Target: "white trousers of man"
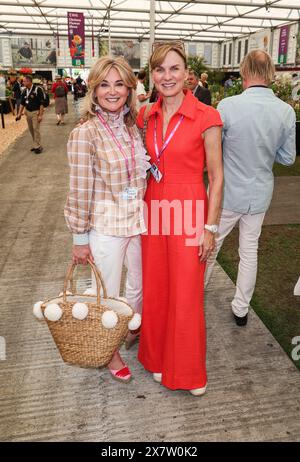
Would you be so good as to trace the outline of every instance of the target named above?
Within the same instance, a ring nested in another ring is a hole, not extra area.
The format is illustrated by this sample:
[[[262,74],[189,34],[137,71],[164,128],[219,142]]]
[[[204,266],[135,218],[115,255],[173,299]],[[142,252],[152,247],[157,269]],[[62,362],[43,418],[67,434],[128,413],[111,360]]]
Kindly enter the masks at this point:
[[[141,251],[141,239],[140,235],[127,237],[110,236],[99,234],[92,230],[89,234],[89,245],[96,265],[102,275],[106,288],[108,296],[118,298],[120,295],[120,289],[123,265],[124,263],[127,269],[126,289],[125,296],[128,301],[136,313],[141,313],[142,309],[142,274]],[[92,277],[92,287],[96,292],[96,282],[93,274]]]
[[[258,242],[261,232],[262,224],[264,219],[265,213],[261,213],[252,215],[248,214],[243,214],[223,209],[221,215],[218,234],[216,238],[216,249],[207,261],[205,276],[205,288],[210,279],[217,256],[225,238],[232,230],[237,223],[239,223],[239,255],[240,259],[237,278],[235,295],[232,304],[232,310],[235,315],[239,317],[244,317],[248,312],[250,303],[255,287],[257,272],[257,260]]]

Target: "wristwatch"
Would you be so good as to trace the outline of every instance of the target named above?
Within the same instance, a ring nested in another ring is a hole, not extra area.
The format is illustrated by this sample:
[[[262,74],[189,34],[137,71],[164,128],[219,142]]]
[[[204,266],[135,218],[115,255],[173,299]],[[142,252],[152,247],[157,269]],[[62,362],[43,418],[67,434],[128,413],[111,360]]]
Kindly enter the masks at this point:
[[[204,228],[209,231],[213,234],[216,234],[218,231],[218,225],[214,224],[215,225],[210,225],[206,224],[205,223]]]

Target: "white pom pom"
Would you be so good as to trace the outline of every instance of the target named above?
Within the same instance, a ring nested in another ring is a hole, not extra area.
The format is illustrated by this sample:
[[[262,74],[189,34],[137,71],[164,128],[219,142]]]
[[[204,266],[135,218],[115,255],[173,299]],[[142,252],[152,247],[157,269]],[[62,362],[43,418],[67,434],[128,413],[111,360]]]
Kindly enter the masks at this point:
[[[72,292],[71,292],[67,290],[66,293],[66,295],[73,295]],[[63,296],[63,292],[60,292],[59,296],[57,297],[59,297]]]
[[[58,304],[52,303],[47,306],[44,312],[44,315],[48,320],[53,321],[57,321],[61,318],[63,313],[62,310]]]
[[[102,323],[105,328],[110,329],[114,328],[117,325],[118,321],[118,317],[116,313],[112,310],[108,310],[104,312],[102,316]]]
[[[41,307],[43,303],[43,301],[38,301],[40,302],[35,303],[33,309],[33,313],[36,318],[40,320],[43,320],[44,318],[43,311],[42,313]]]
[[[129,330],[133,331],[138,329],[140,327],[141,323],[141,315],[139,313],[135,313],[132,319],[129,321],[128,326]]]
[[[84,291],[84,295],[96,296],[97,295],[96,290],[97,289],[89,288]]]
[[[88,313],[88,307],[85,303],[81,303],[77,302],[78,303],[75,303],[72,309],[72,316],[76,319],[80,320],[84,320],[87,317]]]

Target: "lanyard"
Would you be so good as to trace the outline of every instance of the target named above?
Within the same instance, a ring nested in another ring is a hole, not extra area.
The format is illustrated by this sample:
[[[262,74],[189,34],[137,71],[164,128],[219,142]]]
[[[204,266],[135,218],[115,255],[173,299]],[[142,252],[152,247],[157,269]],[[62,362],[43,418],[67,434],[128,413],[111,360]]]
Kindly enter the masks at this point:
[[[26,99],[27,101],[33,89],[33,85],[32,84],[30,91],[27,89],[26,90]]]
[[[177,130],[181,124],[185,116],[181,115],[179,120],[167,139],[163,144],[162,148],[160,150],[158,149],[157,138],[157,115],[155,118],[154,138],[154,142],[155,150],[156,155],[158,164],[160,163],[160,159],[165,149],[166,149],[174,135]]]
[[[118,139],[116,137],[111,128],[104,119],[98,110],[96,113],[100,121],[110,134],[121,153],[125,161],[127,172],[128,178],[130,182],[131,178],[131,175],[135,168],[135,158],[134,143],[132,135],[129,132],[129,134],[131,141],[131,152],[132,168],[132,172],[130,172],[128,158],[124,151],[124,150]]]

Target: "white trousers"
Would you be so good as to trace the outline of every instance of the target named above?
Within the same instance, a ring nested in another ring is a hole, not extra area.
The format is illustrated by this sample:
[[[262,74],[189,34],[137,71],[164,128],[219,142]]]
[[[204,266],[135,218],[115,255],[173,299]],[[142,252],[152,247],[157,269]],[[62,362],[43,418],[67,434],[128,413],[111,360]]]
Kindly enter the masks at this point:
[[[108,296],[119,297],[123,264],[125,264],[127,270],[126,291],[125,296],[135,312],[141,313],[142,309],[142,274],[141,251],[141,239],[140,235],[128,237],[107,236],[99,234],[92,230],[89,234],[89,245],[97,267],[100,271],[104,280],[106,287]],[[92,286],[96,291],[96,281],[92,273]]]
[[[232,310],[235,315],[241,317],[245,316],[248,311],[250,303],[255,287],[257,272],[257,258],[258,242],[261,232],[262,224],[264,219],[265,213],[261,213],[253,215],[238,213],[223,209],[221,215],[218,234],[216,238],[216,249],[208,260],[205,275],[205,287],[207,286],[219,251],[225,238],[232,230],[237,223],[239,223],[239,255],[240,259],[237,278],[235,295],[232,304]]]

